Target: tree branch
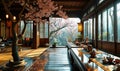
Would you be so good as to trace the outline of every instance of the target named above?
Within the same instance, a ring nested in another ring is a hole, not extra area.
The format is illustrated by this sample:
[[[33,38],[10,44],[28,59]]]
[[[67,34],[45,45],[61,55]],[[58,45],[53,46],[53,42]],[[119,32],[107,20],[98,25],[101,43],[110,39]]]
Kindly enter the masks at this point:
[[[8,8],[9,7],[16,1],[14,0],[10,0],[8,4]]]
[[[26,2],[25,2],[21,11],[19,14],[19,20],[22,14],[25,9],[26,5]]]
[[[67,24],[61,27],[56,30],[50,32],[49,37],[54,33],[66,27],[67,25]]]
[[[12,14],[7,6],[8,6],[5,2],[5,0],[2,0],[3,6],[4,4],[4,8],[6,12],[6,13],[10,15],[10,19],[12,20],[13,15]]]
[[[19,39],[22,38],[22,37],[25,32],[27,24],[24,18],[23,22],[24,20],[24,29],[23,27],[22,31],[18,36]]]

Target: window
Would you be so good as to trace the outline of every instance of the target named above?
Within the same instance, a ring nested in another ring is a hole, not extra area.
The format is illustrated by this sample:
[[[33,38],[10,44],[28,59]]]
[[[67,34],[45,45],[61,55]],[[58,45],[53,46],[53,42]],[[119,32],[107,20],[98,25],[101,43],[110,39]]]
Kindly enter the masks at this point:
[[[114,18],[113,9],[114,11],[113,7],[112,7],[108,9],[108,41],[114,41]]]
[[[88,21],[84,21],[84,40],[88,35]]]
[[[39,27],[40,33],[40,38],[48,38],[48,29],[49,25],[48,27],[48,22],[44,22],[46,23],[40,23],[40,29]]]
[[[44,24],[42,23],[40,23],[40,29],[39,27],[40,31],[40,38],[44,38]]]
[[[84,21],[84,40],[87,36],[89,39],[92,39],[92,19],[88,19],[90,20]]]
[[[48,28],[49,30],[48,26],[49,28],[48,23],[46,23],[45,26],[45,38],[48,38],[48,34],[49,36],[48,31],[49,31]]]
[[[105,41],[107,41],[107,11],[108,10],[104,11],[102,15],[103,15],[102,18],[102,27],[103,25],[102,30],[102,38],[103,36],[102,40]]]
[[[27,38],[25,37],[29,38],[33,38],[33,21],[27,21],[27,23],[25,33],[23,38]],[[20,23],[20,33],[21,33],[24,27],[24,22],[22,20]]]
[[[27,24],[25,33],[25,37],[29,37],[30,38],[31,37],[32,38],[31,34],[32,36],[33,34],[33,23],[32,25],[33,21],[27,21]]]
[[[92,39],[92,19],[89,19],[88,22],[88,38],[91,39]]]
[[[56,41],[54,39],[58,40],[57,41],[57,45],[66,46],[67,42],[73,42],[77,40],[79,40],[80,36],[80,32],[78,32],[78,23],[80,23],[80,19],[78,18],[69,18],[65,19],[61,18],[50,18],[49,31],[50,36],[49,39],[49,43],[52,44]]]
[[[120,31],[119,33],[120,29],[120,3],[118,3],[117,6],[117,41],[120,42]]]
[[[98,16],[98,40],[107,41],[107,37],[108,39],[108,41],[114,41],[114,16],[113,12],[114,8],[112,7],[107,10],[103,11],[102,16],[101,15],[100,13]],[[102,35],[102,40],[101,38]],[[102,19],[100,18],[102,17]],[[102,25],[102,29],[101,27]]]
[[[99,14],[98,17],[98,40],[101,40],[101,14]]]

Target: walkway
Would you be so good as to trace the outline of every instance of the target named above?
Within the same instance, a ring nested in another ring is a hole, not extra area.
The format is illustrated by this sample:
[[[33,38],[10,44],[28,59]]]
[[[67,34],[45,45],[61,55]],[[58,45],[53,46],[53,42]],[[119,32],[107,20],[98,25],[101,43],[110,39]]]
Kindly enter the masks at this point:
[[[72,67],[69,61],[67,52],[67,48],[63,47],[59,48],[61,47],[58,48],[44,48],[34,49],[28,50],[24,50],[20,52],[19,53],[20,57],[24,57],[26,62],[27,62],[26,66],[25,67],[17,68],[11,71],[73,71],[72,68]],[[10,53],[0,53],[0,65],[2,65],[6,63],[7,61],[8,63],[8,60],[12,59],[11,55],[11,51]]]
[[[72,69],[71,70],[71,65],[68,58],[67,52],[67,48],[51,48],[47,51],[49,51],[48,60],[47,65],[46,63],[44,71],[71,71]]]
[[[29,70],[26,71],[73,71],[72,68],[72,67],[69,61],[67,52],[67,48],[62,48],[64,47],[60,48],[50,48],[43,53],[40,57],[40,58],[37,59],[34,63],[29,69]]]

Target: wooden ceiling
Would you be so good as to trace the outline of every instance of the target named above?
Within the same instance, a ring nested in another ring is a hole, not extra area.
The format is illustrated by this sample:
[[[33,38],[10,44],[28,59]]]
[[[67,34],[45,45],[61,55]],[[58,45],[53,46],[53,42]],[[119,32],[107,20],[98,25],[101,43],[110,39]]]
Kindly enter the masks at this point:
[[[82,18],[85,12],[87,12],[87,11],[92,5],[95,5],[95,4],[98,0],[51,0],[54,1],[57,5],[63,6],[62,10],[63,9],[63,11],[66,11],[67,15],[70,17],[79,17]],[[21,6],[19,6],[19,4],[14,6],[12,6],[12,9],[15,9],[15,10],[13,10],[13,13],[15,13],[15,15],[19,12],[19,10],[21,10],[21,8],[20,8]],[[2,12],[2,10],[4,10],[2,5],[1,5],[1,1],[0,1],[0,10],[1,10],[1,12],[0,12],[0,16],[2,16],[5,15],[5,12]],[[16,9],[20,9],[16,11]],[[16,11],[16,12],[14,12],[14,11]],[[17,7],[18,6],[18,7]],[[17,12],[18,11],[18,12]]]
[[[95,5],[95,3],[99,0],[52,0],[55,1],[56,4],[63,6],[63,10],[67,12],[69,16],[74,17],[72,16],[76,17],[74,16],[78,17],[82,17],[84,14],[89,8],[90,7],[93,5]]]
[[[90,0],[54,0],[56,4],[63,6],[64,10],[68,10],[66,11],[73,10],[83,10],[87,5],[89,1],[90,3]]]

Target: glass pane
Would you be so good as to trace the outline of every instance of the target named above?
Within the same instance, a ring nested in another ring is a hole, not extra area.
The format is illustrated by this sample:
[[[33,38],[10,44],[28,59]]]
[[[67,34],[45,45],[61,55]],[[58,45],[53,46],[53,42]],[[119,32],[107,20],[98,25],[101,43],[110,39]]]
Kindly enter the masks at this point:
[[[99,14],[98,17],[98,40],[101,40],[101,14]]]
[[[102,32],[102,36],[103,38],[102,39],[103,41],[107,41],[107,11],[105,11],[103,12],[102,21],[102,27],[103,25]]]
[[[120,41],[120,31],[119,33],[120,29],[120,3],[118,3],[117,6],[117,34],[118,32],[117,37],[118,35],[117,40],[119,43]]]
[[[26,37],[30,38],[30,26],[29,21],[26,27],[25,36]]]
[[[40,25],[40,38],[44,38],[44,32],[43,34],[44,30],[44,24],[42,22]]]
[[[114,41],[114,20],[113,7],[112,7],[108,9],[108,41]]]
[[[26,29],[24,35],[23,39],[24,38],[27,38],[25,37],[32,38],[33,36],[33,21],[27,21]],[[21,21],[20,24],[20,34],[23,30],[24,26],[24,21]]]
[[[33,38],[33,21],[30,21],[30,37]]]
[[[87,36],[88,29],[88,22],[86,21],[84,21],[84,40],[88,35]]]
[[[45,38],[48,38],[48,23],[45,23]]]
[[[88,38],[91,39],[92,39],[92,19],[89,19],[88,26]]]

